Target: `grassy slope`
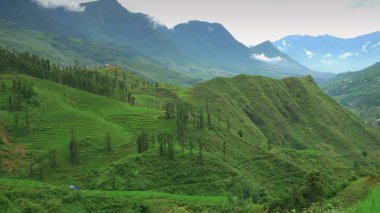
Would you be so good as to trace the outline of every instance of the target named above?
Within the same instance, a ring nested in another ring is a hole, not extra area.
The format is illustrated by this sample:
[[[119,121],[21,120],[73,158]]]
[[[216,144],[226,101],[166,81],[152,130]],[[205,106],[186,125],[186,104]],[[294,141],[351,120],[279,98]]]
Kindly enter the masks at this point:
[[[78,184],[86,188],[101,189],[112,189],[113,181],[116,189],[138,191],[153,191],[197,195],[224,195],[239,194],[245,185],[257,190],[264,190],[271,197],[279,197],[286,195],[288,187],[301,182],[307,170],[316,169],[322,170],[331,184],[353,172],[353,162],[358,162],[365,168],[376,166],[380,160],[378,154],[380,137],[379,133],[367,126],[351,113],[323,94],[310,78],[297,79],[291,78],[280,81],[266,78],[241,75],[231,79],[218,78],[186,90],[166,85],[153,90],[141,88],[137,95],[137,104],[141,100],[154,99],[164,102],[177,96],[199,108],[204,108],[205,100],[209,100],[212,122],[211,131],[205,131],[202,135],[205,142],[205,162],[199,165],[196,148],[192,156],[187,149],[183,158],[180,154],[180,146],[176,145],[176,161],[170,161],[158,156],[157,146],[143,154],[136,154],[136,136],[143,130],[147,130],[151,133],[175,131],[175,120],[159,119],[163,111],[146,108],[144,103],[137,107],[131,107],[125,103],[83,92],[50,82],[24,76],[22,77],[34,82],[39,107],[33,107],[30,112],[32,133],[11,138],[13,142],[24,146],[31,152],[47,153],[48,149],[53,147],[57,148],[58,168],[46,172],[43,180],[55,184]],[[82,163],[78,166],[72,166],[69,162],[68,146],[71,126],[75,127],[77,138],[83,141],[81,149]],[[113,150],[110,154],[103,150],[103,142],[106,129],[111,132]],[[1,110],[2,120],[12,129],[13,115]],[[222,146],[223,140],[227,140],[227,160],[223,161]],[[192,130],[187,134],[190,140],[198,141],[198,133]],[[226,129],[227,115],[231,121],[231,134]],[[3,93],[0,97],[4,106],[7,102],[7,95]],[[221,109],[221,122],[217,120],[217,108]],[[244,137],[237,136],[239,129],[243,131]],[[368,152],[368,157],[361,156],[364,150]],[[11,75],[2,75],[2,79],[11,78]],[[268,151],[268,141],[270,141],[272,149]]]
[[[118,46],[109,44],[95,43],[81,39],[61,36],[53,34],[43,33],[37,31],[22,29],[8,22],[0,20],[0,46],[10,49],[14,49],[18,51],[28,51],[47,58],[56,63],[64,65],[69,65],[73,63],[75,59],[79,60],[80,64],[93,66],[94,65],[101,66],[104,64],[109,64],[117,66],[121,66],[125,68],[139,73],[149,78],[157,81],[168,82],[178,84],[187,85],[192,84],[194,79],[182,73],[171,70],[144,56],[133,49],[128,47]]]
[[[279,81],[258,77],[250,77],[242,75],[231,79],[219,78],[207,83],[199,85],[191,89],[190,93],[195,100],[210,99],[215,110],[218,105],[223,114],[232,114],[232,122],[236,133],[238,127],[245,126],[245,132],[253,134],[256,141],[264,143],[269,139],[273,145],[283,148],[293,148],[302,152],[308,149],[316,149],[314,154],[323,153],[331,156],[338,155],[360,155],[360,149],[368,149],[372,146],[378,146],[379,134],[373,129],[367,127],[354,115],[341,107],[329,97],[321,92],[315,84],[306,77],[301,80],[290,78]],[[362,135],[362,132],[371,132],[370,136]],[[371,153],[372,158],[377,158],[376,153]]]
[[[313,169],[318,169],[324,172],[331,182],[338,180],[353,172],[354,161],[366,167],[376,165],[380,159],[377,153],[379,146],[380,135],[376,130],[367,126],[349,111],[344,109],[321,91],[309,78],[300,79],[291,78],[279,81],[258,77],[251,77],[242,75],[231,79],[219,78],[198,85],[188,90],[179,93],[180,98],[200,107],[205,107],[205,100],[209,100],[213,126],[211,132],[204,133],[204,137],[208,162],[203,166],[197,166],[192,168],[193,175],[187,172],[187,161],[195,158],[190,155],[179,157],[175,163],[163,162],[154,158],[154,153],[149,153],[137,160],[129,159],[118,161],[103,172],[104,176],[97,179],[96,186],[105,188],[110,187],[111,180],[107,179],[114,174],[117,178],[117,184],[133,189],[156,189],[179,193],[183,192],[216,194],[223,193],[231,193],[242,184],[249,183],[256,191],[263,187],[275,196],[284,192],[286,188],[300,181],[307,171]],[[223,140],[227,140],[227,162],[222,161],[222,148]],[[137,175],[132,175],[128,172],[117,172],[118,168],[123,168],[127,171],[138,169],[140,165],[144,165]],[[226,116],[231,118],[231,136],[226,131]],[[206,185],[202,175],[203,169],[207,169],[208,164],[209,171]],[[222,122],[217,122],[217,106],[221,111]],[[267,145],[269,139],[272,144],[272,150],[268,152]],[[238,137],[238,130],[244,131],[244,137]],[[183,181],[187,188],[175,184]],[[362,156],[362,151],[367,151],[369,157]],[[178,168],[173,174],[169,168]],[[166,168],[161,171],[157,168]],[[151,181],[154,175],[155,180]]]
[[[380,63],[378,63],[368,68],[358,72],[352,72],[341,74],[336,77],[332,80],[326,85],[324,87],[325,90],[342,104],[347,107],[351,109],[355,112],[361,117],[368,122],[372,122],[380,117],[380,101],[380,84],[379,80],[380,74]]]
[[[368,198],[356,204],[347,211],[348,212],[352,212],[371,213],[376,213],[380,211],[380,202],[379,204],[380,196],[380,187],[377,187],[373,189],[369,195]]]
[[[58,170],[54,173],[54,177],[47,177],[54,179],[61,179],[68,182],[71,180],[66,175],[68,170],[74,170],[80,173],[92,170],[106,165],[115,160],[135,151],[135,139],[141,130],[148,130],[153,133],[159,129],[162,130],[172,131],[175,123],[157,118],[162,115],[162,111],[152,109],[137,107],[130,107],[128,104],[103,97],[90,94],[50,82],[23,76],[25,79],[34,81],[35,90],[38,94],[37,99],[41,106],[30,109],[31,124],[32,134],[18,137],[12,141],[21,145],[31,152],[46,152],[51,148],[56,148],[57,152]],[[76,135],[79,140],[87,139],[91,145],[83,149],[81,153],[83,164],[77,167],[72,167],[69,161],[68,154],[68,147],[70,139],[70,130],[71,126],[75,128]],[[109,131],[111,135],[112,139],[113,152],[109,153],[102,151],[105,131]],[[3,120],[9,125],[13,125],[13,115],[8,114],[4,114]],[[139,100],[139,95],[137,94],[137,100]]]

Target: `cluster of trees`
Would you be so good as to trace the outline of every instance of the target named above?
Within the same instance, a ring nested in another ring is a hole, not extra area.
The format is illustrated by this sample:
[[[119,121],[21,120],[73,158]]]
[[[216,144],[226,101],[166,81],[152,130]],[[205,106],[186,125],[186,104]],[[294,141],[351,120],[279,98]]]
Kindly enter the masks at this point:
[[[0,47],[0,56],[2,59],[0,62],[0,73],[11,72],[15,72],[21,74],[26,74],[38,78],[48,80],[82,90],[95,94],[105,96],[123,101],[127,101],[132,105],[136,104],[132,89],[137,87],[138,83],[133,85],[129,85],[123,80],[119,80],[117,76],[117,72],[115,72],[115,77],[110,77],[107,72],[106,76],[97,71],[88,69],[84,67],[79,66],[78,62],[76,61],[74,66],[62,67],[55,64],[51,65],[50,61],[42,58],[35,54],[31,54],[27,52],[21,53],[14,51],[10,51]],[[27,89],[23,94],[28,95]],[[124,79],[126,78],[124,73]]]
[[[165,119],[176,119],[176,138],[180,145],[182,154],[183,156],[186,145],[192,155],[193,154],[194,142],[197,141],[198,143],[199,158],[201,162],[203,162],[204,154],[204,150],[205,146],[203,137],[207,130],[213,129],[212,123],[212,119],[211,112],[208,101],[206,101],[206,106],[195,109],[190,103],[180,102],[176,104],[169,103],[165,105]],[[226,153],[226,140],[224,140],[223,145],[223,152],[224,160]],[[194,137],[189,137],[190,133],[196,132],[198,136],[198,139],[194,140]],[[220,110],[218,110],[217,118],[220,123],[221,117]],[[228,134],[230,134],[230,128],[229,117],[228,120]],[[160,154],[162,155],[164,149],[161,149]],[[189,126],[190,123],[193,126]],[[205,114],[207,115],[205,118]]]
[[[76,165],[80,164],[80,145],[77,138],[76,137],[74,127],[71,127],[71,139],[69,145],[69,150],[71,162],[72,164]],[[111,136],[109,132],[110,131],[106,131],[104,139],[105,150],[109,152],[111,152],[112,151]],[[56,153],[55,148],[49,150],[49,157],[51,166],[54,167],[56,166]]]
[[[22,79],[18,76],[17,75],[16,79],[12,80],[12,85],[11,92],[9,96],[8,107],[9,111],[16,111],[21,110],[22,106],[22,100],[27,100],[31,99],[34,94],[33,86],[33,82],[27,82],[26,80]],[[4,82],[2,82],[2,91],[6,92],[6,87]]]
[[[32,98],[35,93],[33,87],[33,83],[21,78],[18,76],[12,80],[12,87],[8,89],[4,81],[1,84],[1,92],[9,92],[8,105],[2,106],[9,111],[14,113],[14,123],[17,130],[25,129],[27,133],[30,127],[29,114],[28,103],[30,103]],[[24,125],[21,129],[20,114],[22,111],[24,114]]]
[[[149,140],[148,133],[145,131],[143,132],[139,135],[137,139],[138,153],[142,153],[148,150],[149,149],[149,145],[148,138]]]
[[[75,135],[74,129],[75,128],[71,127],[71,138],[69,148],[71,160],[72,164],[76,165],[80,163],[80,156],[79,147],[79,143]]]
[[[158,138],[159,148],[159,155],[164,157],[165,155],[168,159],[172,160],[176,159],[175,158],[174,140],[174,136],[172,134],[164,133],[159,133],[157,137]]]
[[[163,157],[166,157],[171,160],[174,160],[175,158],[174,138],[175,138],[173,134],[165,133],[160,133],[157,135],[157,139],[159,147],[158,146],[159,151],[159,155]],[[136,141],[137,143],[137,149],[138,153],[142,153],[148,150],[149,150],[149,141],[150,143],[149,137],[150,139],[149,135],[146,131],[142,131],[144,132],[141,132]],[[151,140],[153,148],[155,147],[155,137],[156,137],[153,133],[151,136]]]

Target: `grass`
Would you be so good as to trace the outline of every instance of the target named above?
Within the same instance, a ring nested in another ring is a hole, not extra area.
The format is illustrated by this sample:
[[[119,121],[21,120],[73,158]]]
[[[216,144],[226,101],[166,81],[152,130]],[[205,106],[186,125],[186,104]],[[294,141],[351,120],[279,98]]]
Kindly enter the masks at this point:
[[[180,201],[188,203],[192,203],[212,205],[218,205],[227,204],[229,201],[227,196],[199,196],[183,195],[166,193],[162,192],[146,191],[120,191],[98,190],[80,190],[80,194],[81,193],[87,196],[104,197],[102,198],[110,197],[125,198],[129,198],[145,200],[158,200],[163,199],[167,200]],[[6,187],[10,187],[21,188],[26,189],[37,190],[41,188],[56,188],[58,187],[63,189],[65,188],[69,189],[69,185],[55,186],[37,181],[32,180],[10,179],[0,178],[0,186]]]
[[[368,197],[364,200],[356,204],[352,207],[347,210],[347,212],[352,213],[356,212],[363,213],[378,213],[380,210],[380,186],[376,186],[378,187],[373,188]]]
[[[47,81],[22,76],[27,80],[33,81],[35,85],[35,90],[38,94],[37,100],[40,106],[30,110],[30,118],[31,128],[33,133],[17,137],[14,142],[23,146],[31,152],[47,153],[49,149],[55,148],[57,153],[57,163],[59,166],[55,173],[56,177],[65,181],[67,171],[75,170],[80,173],[87,172],[107,165],[113,161],[135,151],[135,140],[140,133],[145,130],[151,133],[157,133],[160,131],[165,131],[169,132],[174,131],[174,122],[163,119],[159,119],[163,113],[162,111],[139,107],[132,107],[126,103],[87,93]],[[80,141],[89,142],[88,146],[81,149],[82,160],[80,165],[73,167],[70,162],[68,146],[71,138],[70,131],[70,127],[74,127],[76,136]],[[104,139],[106,131],[110,132],[112,143],[113,151],[109,153],[104,150]],[[12,115],[5,113],[5,122],[13,124]],[[0,96],[5,100],[7,96]]]
[[[3,106],[0,111],[1,119],[9,128],[13,135],[11,141],[26,148],[32,155],[39,154],[46,155],[49,149],[56,148],[57,154],[57,168],[46,168],[42,182],[58,186],[75,184],[82,188],[90,196],[108,196],[123,197],[133,196],[143,199],[179,199],[185,202],[210,203],[216,204],[230,197],[238,197],[243,200],[244,193],[263,196],[258,202],[265,205],[285,206],[280,202],[287,197],[289,189],[295,185],[302,186],[305,174],[310,170],[319,169],[330,185],[325,187],[347,181],[351,173],[364,174],[378,166],[379,158],[378,154],[380,137],[379,132],[366,125],[351,112],[343,108],[332,99],[323,93],[309,77],[279,80],[241,75],[231,79],[220,78],[188,88],[182,88],[164,84],[156,88],[140,88],[135,92],[137,105],[133,107],[126,103],[108,98],[91,94],[51,82],[25,76],[21,77],[33,82],[37,94],[34,98],[38,104],[30,107],[30,118],[31,130],[27,135],[14,130],[14,113],[6,111],[8,93],[0,92],[0,99]],[[163,103],[179,99],[192,103],[194,111],[204,110],[206,115],[206,99],[209,104],[211,126],[202,131],[192,127],[191,118],[186,132],[185,155],[181,156],[180,145],[175,139],[175,161],[158,155],[158,145],[142,154],[137,154],[136,137],[144,130],[156,134],[160,132],[176,133],[176,120],[161,119],[164,113],[159,107],[147,107],[148,103]],[[68,146],[71,138],[70,129],[73,126],[80,145],[81,164],[75,166],[71,164]],[[104,148],[104,138],[106,130],[111,133],[112,152],[107,152]],[[204,161],[200,162],[198,155],[198,142],[201,138],[205,144]],[[2,79],[10,89],[12,75],[1,75]],[[195,144],[193,156],[189,150],[189,141]],[[223,159],[223,144],[226,140],[226,160]],[[135,82],[140,77],[130,76],[129,83]],[[24,168],[23,178],[28,178],[28,168]],[[227,121],[229,117],[231,129],[227,131]],[[367,151],[367,156],[362,156],[362,151]],[[239,130],[243,133],[242,137],[238,135]],[[218,108],[220,112],[220,122],[218,118]],[[24,125],[23,118],[20,126]],[[353,167],[358,164],[360,168]]]
[[[369,123],[371,123],[380,118],[380,101],[379,103],[380,95],[379,77],[380,73],[380,64],[378,63],[361,71],[357,72],[351,72],[340,74],[323,86],[325,90],[343,105],[351,109],[363,119]]]

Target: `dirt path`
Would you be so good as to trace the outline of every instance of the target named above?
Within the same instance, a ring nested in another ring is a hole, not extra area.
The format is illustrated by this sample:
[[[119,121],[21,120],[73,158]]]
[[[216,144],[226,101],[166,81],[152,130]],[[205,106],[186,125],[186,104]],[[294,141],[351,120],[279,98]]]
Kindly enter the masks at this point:
[[[9,133],[7,129],[4,124],[0,121],[0,136],[2,140],[6,145],[10,146],[15,147],[15,151],[23,156],[26,155],[27,152],[26,151],[22,146],[14,144],[11,143],[9,139]]]
[[[12,143],[10,143],[9,139],[9,135],[8,131],[3,123],[0,120],[0,136],[3,142],[7,144],[8,145],[12,145]]]

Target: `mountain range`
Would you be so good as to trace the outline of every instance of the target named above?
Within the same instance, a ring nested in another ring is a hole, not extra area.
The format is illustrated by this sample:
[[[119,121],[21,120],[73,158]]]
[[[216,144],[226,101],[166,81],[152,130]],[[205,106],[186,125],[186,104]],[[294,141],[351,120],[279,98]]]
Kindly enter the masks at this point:
[[[217,76],[230,76],[242,73],[262,75],[277,78],[289,76],[299,76],[315,73],[279,51],[277,51],[267,42],[251,49],[236,40],[221,24],[196,21],[180,24],[171,29],[156,23],[148,15],[130,12],[115,0],[100,0],[81,4],[83,11],[69,11],[63,7],[53,8],[45,8],[31,1],[17,0],[2,0],[0,4],[0,19],[11,23],[20,28],[64,37],[67,41],[67,38],[81,39],[104,47],[111,46],[120,46],[132,50],[146,60],[154,61],[155,63],[172,71],[174,76],[180,72],[186,76],[195,78],[208,79]],[[119,63],[127,68],[136,68],[123,61]],[[148,77],[155,78],[149,73],[144,73],[142,69],[137,69]],[[113,52],[118,57],[124,57],[123,53]],[[1,45],[8,47],[6,43]],[[268,48],[261,48],[268,45]],[[13,41],[13,46],[17,43]]]
[[[297,35],[288,36],[273,43],[280,50],[301,63],[313,70],[324,72],[330,72],[339,73],[343,72],[361,70],[379,61],[380,59],[380,33],[379,31],[368,34],[359,36],[354,38],[346,39],[335,37],[329,35],[317,36],[316,37],[307,35],[303,36]]]

